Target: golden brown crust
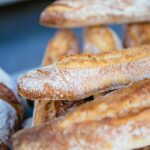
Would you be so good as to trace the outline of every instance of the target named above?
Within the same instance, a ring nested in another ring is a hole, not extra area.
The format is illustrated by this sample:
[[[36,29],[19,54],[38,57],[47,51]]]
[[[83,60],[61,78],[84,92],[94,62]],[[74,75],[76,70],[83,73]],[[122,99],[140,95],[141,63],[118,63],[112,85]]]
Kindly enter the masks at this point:
[[[32,149],[32,150],[40,148],[46,150],[50,148],[53,150],[58,149],[62,150],[77,149],[85,150],[114,149],[122,149],[122,145],[126,149],[134,149],[148,146],[150,143],[150,116],[149,118],[150,110],[150,79],[146,79],[135,83],[128,87],[123,88],[111,93],[100,99],[96,99],[86,104],[81,105],[75,110],[65,115],[65,116],[52,121],[40,127],[22,131],[16,134],[13,138],[13,145],[16,150],[28,150]]]
[[[146,79],[141,81],[140,81],[128,87],[123,88],[115,91],[103,97],[100,97],[92,101],[80,106],[74,111],[67,114],[58,121],[57,122],[58,126],[65,127],[63,128],[67,128],[70,126],[75,123],[78,123],[86,121],[90,121],[101,120],[105,118],[116,118],[125,116],[128,114],[136,113],[146,108],[150,107],[150,79]],[[56,121],[55,124],[56,126]]]
[[[124,1],[120,0],[104,0],[106,1],[100,0],[81,0],[59,0],[50,5],[42,12],[40,20],[41,24],[50,27],[76,27],[87,26],[103,24],[124,23],[141,22],[150,20],[149,11],[150,7],[149,0],[137,0],[139,1],[133,0],[128,0]],[[139,7],[141,8],[139,11]]]
[[[47,47],[45,55],[43,61],[42,66],[46,66],[51,64],[57,61],[61,58],[67,55],[71,55],[79,53],[79,44],[75,35],[71,30],[65,29],[63,30],[58,30],[56,34],[53,39],[50,40]]]
[[[93,53],[97,53],[109,51],[120,49],[122,48],[122,46],[121,42],[119,38],[115,33],[115,32],[108,27],[106,26],[91,26],[93,27],[88,27],[84,29],[84,44],[83,49],[84,53],[89,53],[87,54]]]
[[[120,51],[115,51],[107,52],[99,54],[83,55],[79,55],[69,56],[52,65],[29,72],[20,78],[18,84],[18,92],[23,96],[35,100],[41,99],[44,100],[50,99],[55,100],[78,100],[95,94],[100,91],[112,90],[117,88],[142,79],[150,77],[150,47],[148,44],[147,46],[143,46],[124,50]]]
[[[48,44],[47,49],[48,50],[46,50],[42,65],[44,66],[49,65],[54,62],[58,60],[62,57],[66,55],[71,55],[79,53],[79,45],[76,37],[74,33],[70,30],[65,29],[63,30],[59,30],[56,34],[53,39],[52,38]],[[55,102],[50,100],[46,101],[44,101],[40,100],[35,103],[34,118],[34,126],[37,126],[46,122],[54,118],[62,115],[65,114],[70,107],[73,107],[75,102],[71,102],[73,103],[69,105],[62,101]]]
[[[142,45],[146,44],[150,44],[150,23],[148,22],[144,23],[139,23],[129,24],[125,26],[125,35],[124,39],[125,37],[124,41],[125,39],[124,43],[125,47],[133,47]]]
[[[34,113],[34,121],[33,119],[34,123],[33,121],[34,126],[37,126],[42,124],[56,117],[56,111],[55,102],[50,100],[46,101],[44,101],[38,100],[40,101],[36,101],[35,103],[34,110],[35,108]]]
[[[125,149],[133,149],[143,147],[149,145],[150,141],[150,118],[149,116],[150,112],[150,108],[135,115],[129,115],[125,117],[113,119],[107,118],[103,120],[99,121],[86,122],[80,123],[75,124],[70,127],[66,129],[57,127],[56,125],[47,124],[38,128],[33,128],[28,130],[24,130],[18,133],[13,136],[13,146],[15,150],[31,150],[42,149],[47,150],[51,147],[51,150],[68,150],[72,149],[89,150],[97,150],[101,149],[105,150],[122,149],[122,147]]]

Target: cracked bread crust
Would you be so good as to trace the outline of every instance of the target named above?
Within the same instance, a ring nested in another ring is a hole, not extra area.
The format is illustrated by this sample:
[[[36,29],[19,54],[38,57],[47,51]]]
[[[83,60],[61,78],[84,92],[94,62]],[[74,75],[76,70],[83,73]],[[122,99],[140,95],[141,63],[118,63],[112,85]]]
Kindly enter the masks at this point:
[[[59,0],[50,5],[42,12],[40,20],[41,24],[50,27],[57,27],[64,28],[69,27],[71,28],[85,26],[90,26],[102,24],[126,23],[141,22],[150,20],[149,9],[150,11],[150,5],[149,0],[119,0],[91,0],[63,0]]]
[[[146,78],[150,77],[150,45],[146,45],[140,47],[125,49],[121,51],[114,51],[98,54],[80,55],[68,56],[62,59],[56,63],[49,66],[45,67],[29,72],[25,74],[19,79],[18,84],[18,92],[23,96],[30,99],[37,100],[41,99],[44,100],[72,100],[70,101],[83,99],[99,92],[101,92],[115,89]]]

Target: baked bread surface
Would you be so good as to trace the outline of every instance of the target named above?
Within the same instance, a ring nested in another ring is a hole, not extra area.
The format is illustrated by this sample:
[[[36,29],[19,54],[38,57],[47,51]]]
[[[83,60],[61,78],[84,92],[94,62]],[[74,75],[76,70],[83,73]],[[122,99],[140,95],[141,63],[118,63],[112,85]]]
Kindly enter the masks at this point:
[[[150,144],[150,120],[149,116],[150,112],[150,79],[146,79],[137,82],[128,86],[115,91],[103,97],[95,99],[96,100],[81,105],[71,112],[62,117],[58,118],[47,123],[42,125],[42,126],[21,131],[14,135],[13,140],[13,145],[15,150],[32,149],[36,149],[40,148],[45,150],[50,148],[55,150],[56,149],[65,150],[70,149],[97,150],[102,149],[106,150],[121,149],[134,149],[146,147]]]
[[[59,27],[64,28],[69,27],[71,28],[85,26],[89,26],[103,24],[129,23],[138,22],[149,21],[150,17],[149,13],[150,5],[149,0],[104,0],[81,0],[59,0],[50,5],[42,12],[40,20],[41,24],[50,27]]]
[[[138,81],[150,77],[150,46],[148,45],[139,47],[126,49],[121,51],[115,51],[107,52],[99,54],[79,55],[69,56],[62,59],[56,63],[46,67],[40,68],[36,70],[28,72],[21,77],[18,82],[18,92],[23,96],[30,99],[37,100],[41,99],[46,100],[50,99],[53,100],[79,100],[95,94],[101,91],[101,92],[115,89],[121,87],[130,83]]]

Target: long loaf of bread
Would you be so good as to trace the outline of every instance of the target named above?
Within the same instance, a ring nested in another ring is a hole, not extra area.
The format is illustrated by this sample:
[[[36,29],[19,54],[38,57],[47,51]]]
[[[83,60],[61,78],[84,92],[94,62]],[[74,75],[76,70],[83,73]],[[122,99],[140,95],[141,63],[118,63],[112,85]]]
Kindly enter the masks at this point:
[[[111,90],[121,87],[130,83],[150,77],[150,45],[146,45],[148,46],[143,46],[134,48],[130,48],[125,50],[119,51],[115,51],[107,52],[99,54],[68,56],[63,59],[52,65],[28,72],[21,77],[18,82],[18,92],[23,96],[30,99],[37,100],[41,99],[46,100],[50,99],[53,100],[78,100],[95,94],[100,91],[104,91]]]
[[[53,150],[57,149],[62,150],[78,149],[83,150],[97,150],[101,149],[105,150],[122,149],[133,149],[145,147],[150,145],[150,116],[149,118],[150,110],[150,79],[145,79],[127,87],[123,88],[111,93],[100,99],[95,99],[95,100],[80,106],[75,110],[65,115],[65,116],[52,121],[40,127],[22,131],[16,134],[13,138],[13,142],[14,150],[32,150],[40,148],[46,150],[50,149]]]
[[[71,30],[63,29],[65,30],[59,30],[56,34],[53,39],[52,38],[48,44],[43,61],[42,66],[46,66],[49,65],[58,60],[62,57],[66,55],[71,55],[79,53],[79,45],[75,35]],[[68,108],[65,103],[60,101],[56,102],[52,101],[49,99],[50,100],[44,101],[40,100],[35,102],[34,112],[34,116],[33,125],[36,126],[44,123],[51,119],[59,116],[65,113],[66,112]],[[73,105],[72,103],[71,107]]]
[[[124,43],[125,47],[133,47],[142,45],[146,44],[150,44],[150,22],[147,22],[143,23],[137,23],[129,24],[125,26],[125,30]]]
[[[41,17],[40,21],[43,25],[51,27],[76,27],[87,26],[103,24],[122,23],[140,22],[145,21],[149,21],[150,17],[149,13],[150,5],[149,0],[126,0],[128,1],[122,0],[92,0],[63,0],[59,0],[50,5],[45,9],[41,15]],[[138,8],[140,7],[141,9]]]
[[[150,109],[141,112],[135,115],[129,115],[125,117],[121,118],[111,119],[106,119],[99,121],[86,122],[75,124],[65,130],[62,128],[58,128],[54,126],[47,124],[38,128],[34,128],[26,130],[19,132],[13,136],[13,144],[14,150],[35,150],[39,149],[50,150],[48,149],[55,150],[71,150],[75,149],[86,150],[97,150],[101,149],[106,150],[118,150],[122,149],[126,150],[138,148],[148,146],[150,143],[150,119],[149,115],[150,113]]]

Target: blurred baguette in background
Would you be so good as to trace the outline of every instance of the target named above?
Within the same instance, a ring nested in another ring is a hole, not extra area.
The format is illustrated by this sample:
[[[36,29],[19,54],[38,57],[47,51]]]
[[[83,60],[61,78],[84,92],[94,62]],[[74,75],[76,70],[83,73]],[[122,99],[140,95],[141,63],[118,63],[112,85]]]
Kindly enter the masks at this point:
[[[127,47],[125,48],[138,46],[146,44],[150,44],[150,22],[146,22],[144,23],[140,23],[128,24],[124,26],[125,28],[124,35],[125,33],[124,40],[124,46]]]
[[[47,47],[45,54],[43,59],[42,66],[46,66],[51,64],[57,61],[64,56],[69,55],[78,54],[79,52],[79,44],[75,35],[71,30],[63,29],[65,30],[58,30],[53,39],[50,40]],[[46,101],[44,101],[40,100],[36,102],[35,103],[34,114],[33,125],[36,126],[44,123],[53,118],[57,117],[66,113],[66,112],[69,108],[75,106],[73,105],[77,105],[77,103],[75,104],[75,102],[59,101],[55,102],[50,99]],[[82,102],[78,102],[78,105],[80,103]]]
[[[114,31],[108,27],[106,26],[102,26],[98,25],[100,26],[94,26],[85,28],[84,31],[83,37],[84,41],[83,48],[84,53],[89,53],[87,54],[94,53],[99,53],[108,51],[119,50],[123,48],[122,46],[122,42],[121,41]]]
[[[113,24],[120,23],[118,24],[128,23],[141,22],[146,21],[150,21],[150,14],[149,16],[150,5],[149,0],[110,0],[91,0],[60,0],[56,1],[50,5],[42,12],[40,20],[41,24],[45,26],[52,27],[58,27],[62,28],[67,27],[72,28],[76,27],[89,26],[104,24]]]

